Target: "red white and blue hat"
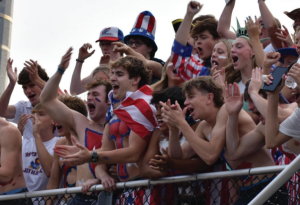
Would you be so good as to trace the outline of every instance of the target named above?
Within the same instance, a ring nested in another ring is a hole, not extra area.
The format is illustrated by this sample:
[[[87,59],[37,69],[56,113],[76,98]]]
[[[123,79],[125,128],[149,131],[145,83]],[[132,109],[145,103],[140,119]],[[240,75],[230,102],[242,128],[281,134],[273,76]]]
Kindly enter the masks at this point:
[[[100,33],[100,37],[99,38],[96,42],[101,41],[99,40],[115,41],[120,40],[124,41],[124,37],[123,33],[119,28],[115,27],[106,27],[108,28],[104,28]]]
[[[129,35],[125,36],[124,40],[126,44],[128,40],[128,39],[133,36],[142,36],[148,38],[152,41],[153,47],[153,52],[155,53],[157,50],[157,46],[155,42],[156,21],[152,13],[148,11],[144,11],[139,14],[135,23]]]

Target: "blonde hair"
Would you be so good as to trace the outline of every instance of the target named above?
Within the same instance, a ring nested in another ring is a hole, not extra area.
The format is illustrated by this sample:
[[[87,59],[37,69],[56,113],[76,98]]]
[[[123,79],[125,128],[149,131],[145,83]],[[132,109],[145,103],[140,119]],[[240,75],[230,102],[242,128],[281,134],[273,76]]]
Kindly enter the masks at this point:
[[[94,69],[92,73],[93,78],[97,73],[101,71],[105,74],[108,79],[109,79],[109,77],[110,69],[108,64],[101,64],[101,65]]]
[[[165,63],[163,67],[162,72],[161,80],[152,85],[151,84],[151,89],[154,91],[159,91],[164,89],[168,87],[168,78],[166,70],[168,65],[170,62],[171,57],[169,57]]]

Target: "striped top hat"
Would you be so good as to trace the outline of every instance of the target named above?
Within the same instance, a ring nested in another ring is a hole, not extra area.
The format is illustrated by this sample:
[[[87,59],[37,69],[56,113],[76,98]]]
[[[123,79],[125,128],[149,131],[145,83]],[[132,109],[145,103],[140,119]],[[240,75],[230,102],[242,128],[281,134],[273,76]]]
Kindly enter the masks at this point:
[[[100,33],[99,39],[95,42],[97,42],[101,40],[113,41],[122,40],[123,42],[123,33],[119,28],[115,27],[106,27],[108,28],[104,28]]]
[[[125,36],[124,40],[126,44],[130,37],[135,36],[142,36],[150,39],[153,45],[153,52],[155,53],[157,50],[157,46],[155,42],[156,21],[152,13],[148,11],[144,11],[139,14],[136,21],[133,26],[132,30],[131,30],[129,35]]]

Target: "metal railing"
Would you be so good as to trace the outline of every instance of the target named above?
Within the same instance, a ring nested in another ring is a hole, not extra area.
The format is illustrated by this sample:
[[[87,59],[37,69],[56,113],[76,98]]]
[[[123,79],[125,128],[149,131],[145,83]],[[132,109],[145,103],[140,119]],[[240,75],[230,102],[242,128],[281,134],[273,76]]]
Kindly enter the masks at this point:
[[[187,183],[190,188],[192,183],[196,181],[204,184],[204,182],[210,181],[210,183],[217,179],[228,179],[227,181],[229,182],[231,178],[235,178],[245,176],[269,175],[281,172],[282,170],[286,170],[287,165],[283,166],[275,166],[238,170],[228,171],[214,172],[199,174],[170,177],[167,177],[155,180],[148,180],[150,179],[136,181],[122,182],[116,184],[116,188],[122,190],[136,192],[142,187],[144,187],[152,192],[155,188],[159,186],[161,187],[167,184],[171,184],[173,190],[171,195],[174,196],[174,200],[181,199],[183,195],[185,199],[194,197],[190,194],[184,194],[183,192],[177,193],[179,188],[185,186]],[[47,197],[61,195],[65,196],[67,195],[71,198],[75,196],[74,194],[78,194],[82,193],[81,187],[77,187],[73,188],[66,188],[50,190],[38,191],[22,193],[10,195],[0,196],[0,203],[6,200],[27,199],[40,197],[39,202],[34,204],[44,204]],[[294,174],[299,168],[299,166],[289,169],[289,176],[285,176],[285,178],[279,182],[276,182],[278,177],[273,180],[274,183],[278,184],[278,186],[271,188],[275,191],[291,177],[291,173]],[[250,203],[253,204],[262,204],[263,202],[262,197],[267,200],[274,192],[267,192],[267,195],[262,192],[263,196],[259,197],[261,194]],[[90,190],[91,192],[96,193],[96,197],[99,191],[103,191],[104,189],[102,185],[94,185]],[[206,188],[211,187],[211,186],[202,185],[203,187],[203,196],[202,198],[206,198],[204,201],[207,201],[207,196],[204,197],[204,192],[207,192]],[[233,194],[232,197],[238,197],[238,191],[233,189],[233,185],[232,187],[228,188],[228,196],[230,191],[230,190],[234,190],[236,194]],[[212,198],[210,205],[211,204],[219,204],[215,201],[219,201],[211,196],[208,196],[208,198]],[[234,204],[235,199],[230,199],[227,204]],[[296,163],[300,160],[297,157],[290,166]],[[113,202],[119,204],[125,204],[128,202],[120,202],[120,198],[115,200],[119,200],[119,203]],[[160,188],[158,192],[162,192],[162,190],[167,188]],[[176,202],[171,202],[174,204],[181,204]],[[147,203],[150,204],[160,204],[158,203]],[[197,194],[195,191],[191,193]],[[120,192],[116,195],[120,196]],[[139,203],[142,204],[148,204],[146,203]],[[186,187],[182,189],[186,190]],[[222,190],[216,190],[220,192]],[[134,193],[132,196],[135,197]],[[234,183],[238,181],[232,182]]]

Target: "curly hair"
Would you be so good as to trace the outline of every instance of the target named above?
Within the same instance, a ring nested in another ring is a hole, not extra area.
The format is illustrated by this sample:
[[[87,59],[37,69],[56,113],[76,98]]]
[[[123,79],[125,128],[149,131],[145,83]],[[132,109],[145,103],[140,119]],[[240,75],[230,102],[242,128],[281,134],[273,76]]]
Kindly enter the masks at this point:
[[[94,88],[101,85],[105,86],[106,96],[106,101],[110,100],[108,98],[108,93],[112,90],[112,86],[110,82],[110,80],[106,79],[95,79],[93,80],[87,85],[85,87],[86,90],[91,90],[89,89]]]
[[[196,23],[194,27],[191,32],[191,36],[194,37],[194,36],[203,32],[207,30],[213,37],[215,39],[219,39],[220,37],[217,31],[218,21],[214,18],[210,17],[212,18],[207,18],[202,21],[196,21]]]
[[[207,93],[211,93],[214,95],[213,99],[214,103],[217,108],[221,107],[224,103],[223,90],[221,86],[217,84],[211,76],[201,76],[192,79],[184,83],[182,89],[184,94],[189,94],[187,95],[193,94],[193,88],[195,88],[202,93],[209,94]]]
[[[18,76],[18,80],[17,83],[21,85],[25,85],[31,83],[32,81],[30,80],[29,73],[24,69],[23,69]],[[49,78],[45,70],[46,69],[43,69],[39,64],[37,65],[38,73],[39,77],[44,81],[47,82]]]
[[[61,102],[65,104],[67,107],[80,113],[86,117],[87,117],[87,109],[85,104],[83,100],[82,100],[76,96],[64,95],[60,95],[58,98]]]
[[[128,55],[130,56],[123,57],[118,59],[110,64],[111,68],[112,69],[118,67],[122,67],[128,71],[129,75],[129,79],[133,78],[134,77],[140,76],[141,79],[140,80],[138,86],[138,88],[140,88],[145,85],[150,83],[151,81],[152,75],[152,71],[147,68],[143,61],[136,57],[132,56]]]

